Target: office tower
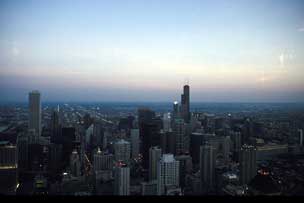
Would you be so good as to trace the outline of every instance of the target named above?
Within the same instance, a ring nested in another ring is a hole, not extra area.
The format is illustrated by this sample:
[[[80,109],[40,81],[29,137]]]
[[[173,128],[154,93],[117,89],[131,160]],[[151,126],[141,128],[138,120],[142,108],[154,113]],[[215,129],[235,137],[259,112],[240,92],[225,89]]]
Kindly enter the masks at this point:
[[[214,149],[211,145],[207,144],[205,144],[200,147],[200,168],[201,180],[201,184],[202,192],[204,193],[209,191],[212,190],[213,186],[214,186],[215,170],[215,156]]]
[[[131,116],[129,116],[125,118],[121,118],[118,125],[118,129],[120,130],[124,130],[128,131],[133,128],[133,122],[135,119],[135,117]]]
[[[149,165],[149,148],[153,146],[159,146],[160,144],[160,137],[159,126],[155,123],[146,123],[144,124],[143,125],[143,134],[144,132],[143,141],[143,148],[142,152],[143,156],[143,167],[144,169],[148,169]]]
[[[96,146],[103,147],[104,131],[103,133],[102,123],[100,122],[94,122],[93,129],[93,141],[92,139],[93,144],[93,148],[98,147]],[[102,148],[103,150],[105,149],[103,148]]]
[[[158,161],[158,166],[157,179],[158,183],[157,187],[158,195],[165,195],[169,187],[174,186],[179,187],[179,161],[176,161],[173,154],[163,154],[159,162]]]
[[[94,125],[92,124],[86,129],[85,134],[85,146],[87,151],[91,151],[91,150],[93,147],[93,137]]]
[[[176,150],[175,154],[177,155],[182,154],[185,150],[185,145],[184,139],[185,139],[186,127],[183,119],[175,119],[174,123],[173,124],[173,133],[175,134],[176,138],[176,142],[175,146]]]
[[[62,162],[62,145],[60,144],[51,143],[49,147],[49,163],[48,163],[50,171],[54,177],[59,172],[61,168],[61,164],[57,164]]]
[[[144,135],[143,129],[143,125],[146,123],[150,123],[155,116],[155,112],[147,108],[139,108],[138,111],[138,124],[140,133],[140,137],[143,137]]]
[[[189,123],[190,119],[190,89],[189,85],[185,85],[183,89],[183,94],[181,96],[181,103],[182,117],[186,123]]]
[[[76,139],[76,129],[73,127],[65,127],[61,129],[61,142],[60,142],[62,145],[62,156],[63,160],[62,161],[63,167],[66,167],[69,162],[71,153],[72,153],[73,149],[75,149],[75,145],[74,143]]]
[[[161,157],[162,151],[158,146],[154,146],[149,149],[149,179],[150,181],[158,179],[157,178],[157,167],[158,161],[159,161]]]
[[[256,148],[253,146],[247,145],[243,145],[240,152],[240,183],[243,184],[247,184],[255,177],[257,172],[256,155]]]
[[[115,142],[114,146],[115,160],[118,161],[122,161],[126,163],[129,163],[131,150],[130,142],[123,140],[125,139],[121,139],[116,142]]]
[[[140,141],[139,138],[139,129],[131,129],[131,142],[132,154],[132,158],[136,158],[138,156],[139,152],[140,143],[138,142]]]
[[[157,180],[153,180],[148,182],[143,182],[141,183],[142,191],[142,196],[152,196],[157,195]]]
[[[35,129],[36,136],[39,137],[41,134],[41,108],[40,93],[37,91],[33,91],[29,93],[29,129]]]
[[[169,132],[171,128],[171,117],[170,113],[165,113],[163,116],[163,131],[165,132]]]
[[[300,146],[303,147],[303,129],[298,129],[299,143]]]
[[[203,143],[204,145],[204,135],[203,133],[195,132],[191,134],[190,139],[190,154],[192,158],[193,164],[195,165],[199,164],[200,158],[199,153],[200,155],[200,147]]]
[[[130,194],[130,169],[125,162],[118,162],[116,165],[114,173],[114,194],[117,195],[126,196]]]
[[[93,118],[91,118],[90,114],[86,113],[83,118],[83,122],[85,129],[86,129],[93,124]]]
[[[250,139],[253,135],[253,123],[248,117],[245,121],[244,126],[242,128],[242,134],[241,132],[242,138],[242,145],[247,144],[250,142]]]
[[[18,166],[17,164],[18,160],[16,146],[11,145],[8,141],[1,141],[0,144],[0,194],[7,195],[14,195],[17,185],[17,172]]]
[[[186,155],[180,155],[175,157],[176,160],[179,161],[179,170],[180,178],[179,182],[182,189],[183,188],[186,186],[186,175],[192,173],[192,159],[190,155]]]
[[[71,174],[76,177],[77,177],[81,175],[81,170],[80,172],[81,166],[81,165],[79,157],[77,150],[73,150],[73,151],[70,158],[70,166]]]
[[[234,160],[239,160],[239,153],[241,149],[242,144],[241,143],[241,133],[239,132],[233,132],[235,131],[231,132],[231,138],[233,146],[232,152],[233,150],[233,156]]]
[[[173,120],[179,117],[180,116],[179,113],[180,115],[179,109],[179,105],[177,101],[176,100],[173,104],[172,121]]]
[[[58,110],[57,110],[58,108],[52,112],[51,119],[51,137],[53,141],[55,137],[56,139],[59,136],[60,130],[59,113]]]
[[[24,171],[28,169],[28,156],[29,150],[28,152],[29,139],[27,135],[27,133],[19,133],[17,137],[17,141],[18,165],[18,170],[20,171]]]
[[[97,151],[94,155],[93,162],[94,167],[94,171],[107,170],[112,170],[114,161],[114,155],[106,152],[102,152],[99,147]]]

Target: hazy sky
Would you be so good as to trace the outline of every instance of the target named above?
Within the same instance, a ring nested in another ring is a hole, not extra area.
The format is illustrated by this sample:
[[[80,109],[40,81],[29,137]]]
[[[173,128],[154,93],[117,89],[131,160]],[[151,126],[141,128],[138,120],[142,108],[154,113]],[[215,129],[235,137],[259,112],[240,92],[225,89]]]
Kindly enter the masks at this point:
[[[165,101],[179,100],[183,85],[187,79],[190,83],[192,101],[206,101],[227,102],[231,101],[260,102],[270,101],[279,102],[304,101],[304,1],[300,0],[209,0],[100,0],[96,1],[60,0],[0,0],[0,101],[26,101],[28,92],[34,89],[41,90],[43,101]]]

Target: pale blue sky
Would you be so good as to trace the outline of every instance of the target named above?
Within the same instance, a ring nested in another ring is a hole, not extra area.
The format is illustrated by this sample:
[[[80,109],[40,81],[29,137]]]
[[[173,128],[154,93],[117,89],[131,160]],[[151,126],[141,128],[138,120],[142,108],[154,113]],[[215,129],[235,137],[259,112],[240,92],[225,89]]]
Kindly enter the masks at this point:
[[[71,0],[38,0],[34,1],[20,0],[1,0],[0,8],[0,101],[27,100],[26,93],[33,89],[38,89],[42,92],[44,100],[145,101],[167,101],[178,100],[185,79],[190,79],[192,101],[304,101],[304,2],[292,0],[230,0],[140,0],[87,1]]]

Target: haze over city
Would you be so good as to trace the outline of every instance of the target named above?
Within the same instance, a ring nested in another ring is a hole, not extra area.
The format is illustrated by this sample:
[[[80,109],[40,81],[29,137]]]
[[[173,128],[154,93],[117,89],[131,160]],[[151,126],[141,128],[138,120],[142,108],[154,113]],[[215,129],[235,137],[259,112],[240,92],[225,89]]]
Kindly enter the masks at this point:
[[[32,1],[4,0],[0,2],[0,102],[15,101],[26,101],[29,90],[36,89],[42,92],[43,101],[173,101],[179,98],[179,88],[188,81],[191,86],[191,101],[208,102],[304,102],[304,73],[303,69],[304,59],[304,2],[298,0],[284,1],[278,0],[256,1],[214,0],[181,1],[177,0],[157,1],[141,1],[137,0],[123,1]]]

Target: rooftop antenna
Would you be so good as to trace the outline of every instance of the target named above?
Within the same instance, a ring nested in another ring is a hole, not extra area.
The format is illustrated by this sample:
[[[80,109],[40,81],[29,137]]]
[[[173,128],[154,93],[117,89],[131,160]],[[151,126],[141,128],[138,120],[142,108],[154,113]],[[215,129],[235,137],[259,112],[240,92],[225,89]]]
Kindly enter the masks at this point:
[[[189,85],[189,77],[186,77],[184,81],[184,83],[185,85]]]

